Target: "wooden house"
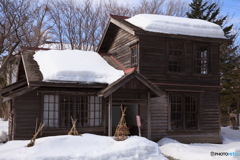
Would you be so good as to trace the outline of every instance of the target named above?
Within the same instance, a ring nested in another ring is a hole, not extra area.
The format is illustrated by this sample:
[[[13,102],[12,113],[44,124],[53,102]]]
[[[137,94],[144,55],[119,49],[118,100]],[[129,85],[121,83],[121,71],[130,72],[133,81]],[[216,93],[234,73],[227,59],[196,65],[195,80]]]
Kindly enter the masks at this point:
[[[153,32],[145,30],[127,21],[129,17],[117,16],[111,15],[111,16],[97,51],[111,66],[118,70],[123,70],[125,75],[111,84],[99,83],[92,83],[46,82],[43,81],[43,76],[36,61],[32,58],[35,53],[34,49],[23,50],[19,67],[17,82],[2,89],[1,92],[4,101],[11,101],[13,111],[14,115],[11,122],[9,136],[10,139],[30,139],[35,131],[36,117],[42,122],[46,122],[46,128],[45,126],[40,136],[45,136],[67,134],[71,126],[70,116],[79,120],[76,126],[79,133],[91,133],[112,136],[119,120],[121,115],[120,105],[127,106],[126,116],[126,120],[129,126],[131,126],[130,135],[138,135],[136,119],[136,115],[140,115],[142,126],[141,128],[142,136],[154,141],[157,141],[164,137],[169,137],[185,143],[201,142],[216,143],[221,143],[220,119],[219,104],[220,83],[219,62],[219,52],[221,43],[230,43],[225,38],[196,36],[191,35]]]

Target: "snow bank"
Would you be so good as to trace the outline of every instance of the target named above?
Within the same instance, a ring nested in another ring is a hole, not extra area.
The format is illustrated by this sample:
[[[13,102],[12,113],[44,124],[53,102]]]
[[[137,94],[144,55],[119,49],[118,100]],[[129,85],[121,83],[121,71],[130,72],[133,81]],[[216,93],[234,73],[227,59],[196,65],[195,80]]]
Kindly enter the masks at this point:
[[[133,159],[144,160],[146,159],[151,160],[167,160],[162,154],[157,144],[144,138],[136,136],[131,137],[124,141],[114,141],[111,137],[92,135],[94,134],[84,134],[81,136],[56,136],[50,137],[40,138],[36,140],[35,146],[29,148],[25,147],[30,141],[10,141],[5,144],[0,146],[0,154],[2,159],[17,159],[30,160],[39,159],[37,160],[45,159],[49,159],[53,160],[58,159],[72,159],[95,160],[115,160],[119,159],[126,160],[135,160]]]
[[[140,14],[125,20],[126,21],[147,31],[171,34],[189,35],[192,36],[210,37],[213,38],[221,38],[226,39],[226,38],[223,31],[219,25],[206,21],[198,19],[193,19],[180,17],[166,16],[162,15],[146,14]]]
[[[34,56],[34,60],[39,64],[40,70],[43,75],[43,81],[73,81],[91,83],[95,82],[100,83],[107,83],[109,84],[115,81],[124,75],[124,71],[117,70],[108,64],[98,53],[89,51],[71,50],[51,50],[47,51],[37,51]]]
[[[218,159],[231,160],[240,160],[240,130],[233,130],[229,128],[231,127],[221,127],[222,130],[223,144],[213,144],[205,143],[185,144],[181,143],[175,140],[169,138],[165,138],[161,139],[158,143],[163,154],[167,156],[170,156],[177,159],[182,160],[214,160]],[[233,153],[237,152],[239,156],[211,156],[210,152],[224,152]]]
[[[231,129],[231,126],[226,126],[228,127],[221,127],[222,143],[225,144],[238,141],[240,142],[240,128],[239,130],[235,130]]]
[[[0,117],[0,143],[5,142],[8,140],[8,121],[3,121]]]

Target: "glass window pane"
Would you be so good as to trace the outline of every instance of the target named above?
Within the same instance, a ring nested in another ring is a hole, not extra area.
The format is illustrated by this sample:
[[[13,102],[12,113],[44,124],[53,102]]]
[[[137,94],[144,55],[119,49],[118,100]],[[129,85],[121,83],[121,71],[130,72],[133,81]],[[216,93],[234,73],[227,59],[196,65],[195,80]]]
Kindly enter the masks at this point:
[[[53,103],[54,101],[54,95],[50,95],[50,100],[48,101]]]
[[[44,103],[44,110],[48,110],[48,103]]]
[[[48,102],[48,95],[44,95],[44,102]]]

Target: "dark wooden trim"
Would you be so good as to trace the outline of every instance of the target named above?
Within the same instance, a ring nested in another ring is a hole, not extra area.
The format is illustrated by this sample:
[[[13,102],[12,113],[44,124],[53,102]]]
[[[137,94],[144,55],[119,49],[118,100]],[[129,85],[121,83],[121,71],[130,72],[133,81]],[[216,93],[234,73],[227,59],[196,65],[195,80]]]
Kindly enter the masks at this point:
[[[167,102],[168,106],[168,130],[171,130],[171,108],[170,99],[170,95],[168,92],[168,104]]]
[[[130,27],[127,26],[113,18],[112,19],[111,17],[110,22],[123,29],[133,35],[135,35],[135,31]]]
[[[94,83],[90,84],[92,83],[87,84],[75,83],[62,83],[46,82],[29,82],[29,86],[40,87],[67,87],[82,88],[104,88],[109,84],[103,83],[104,84],[98,83]]]
[[[159,37],[166,37],[176,39],[190,40],[202,42],[214,42],[221,43],[232,44],[232,41],[228,39],[215,38],[205,37],[192,36],[176,34],[159,33],[139,30],[136,30],[135,33],[135,35],[143,35]]]
[[[112,136],[112,94],[110,94],[109,96],[109,100],[108,109],[109,107],[108,112],[108,136]]]
[[[184,87],[182,86],[187,87],[199,87],[199,88],[203,87],[206,88],[204,87],[209,88],[217,88],[222,89],[222,86],[218,86],[206,85],[193,85],[183,84],[179,84],[165,83],[153,83],[151,84],[158,85],[173,86],[179,86]]]
[[[151,140],[151,110],[150,106],[151,108],[150,103],[150,92],[148,92],[148,115],[147,113],[148,117],[148,121],[147,119],[148,125],[148,139]]]
[[[206,91],[200,90],[186,90],[172,89],[165,89],[165,91],[169,91],[182,92],[201,92],[201,93]]]
[[[12,84],[5,87],[0,90],[0,95],[2,95],[4,93],[9,92],[17,88],[21,87],[28,84],[27,83],[26,79],[25,78],[24,80],[22,80]]]
[[[9,94],[5,97],[4,97],[2,102],[5,102],[10,100],[16,97],[20,96],[36,89],[40,87],[27,87],[29,86],[22,88],[13,92]]]
[[[126,83],[135,77],[136,78],[146,86],[155,94],[160,97],[161,96],[163,95],[161,94],[166,94],[158,88],[147,80],[146,79],[146,78],[141,75],[136,71],[135,71],[131,73],[127,75],[126,75],[118,80],[118,81],[115,82],[111,85],[104,89],[99,92],[98,91],[98,96],[104,96],[105,99],[107,97],[114,92]]]

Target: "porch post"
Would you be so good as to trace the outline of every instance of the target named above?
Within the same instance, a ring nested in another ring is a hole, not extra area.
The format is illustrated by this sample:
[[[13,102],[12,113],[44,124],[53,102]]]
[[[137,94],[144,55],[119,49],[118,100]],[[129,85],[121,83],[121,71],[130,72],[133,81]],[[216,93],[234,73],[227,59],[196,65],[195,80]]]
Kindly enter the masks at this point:
[[[151,117],[150,104],[150,92],[148,92],[148,138],[150,141],[151,137]]]
[[[112,136],[112,94],[109,95],[109,99],[108,114],[108,136]]]

